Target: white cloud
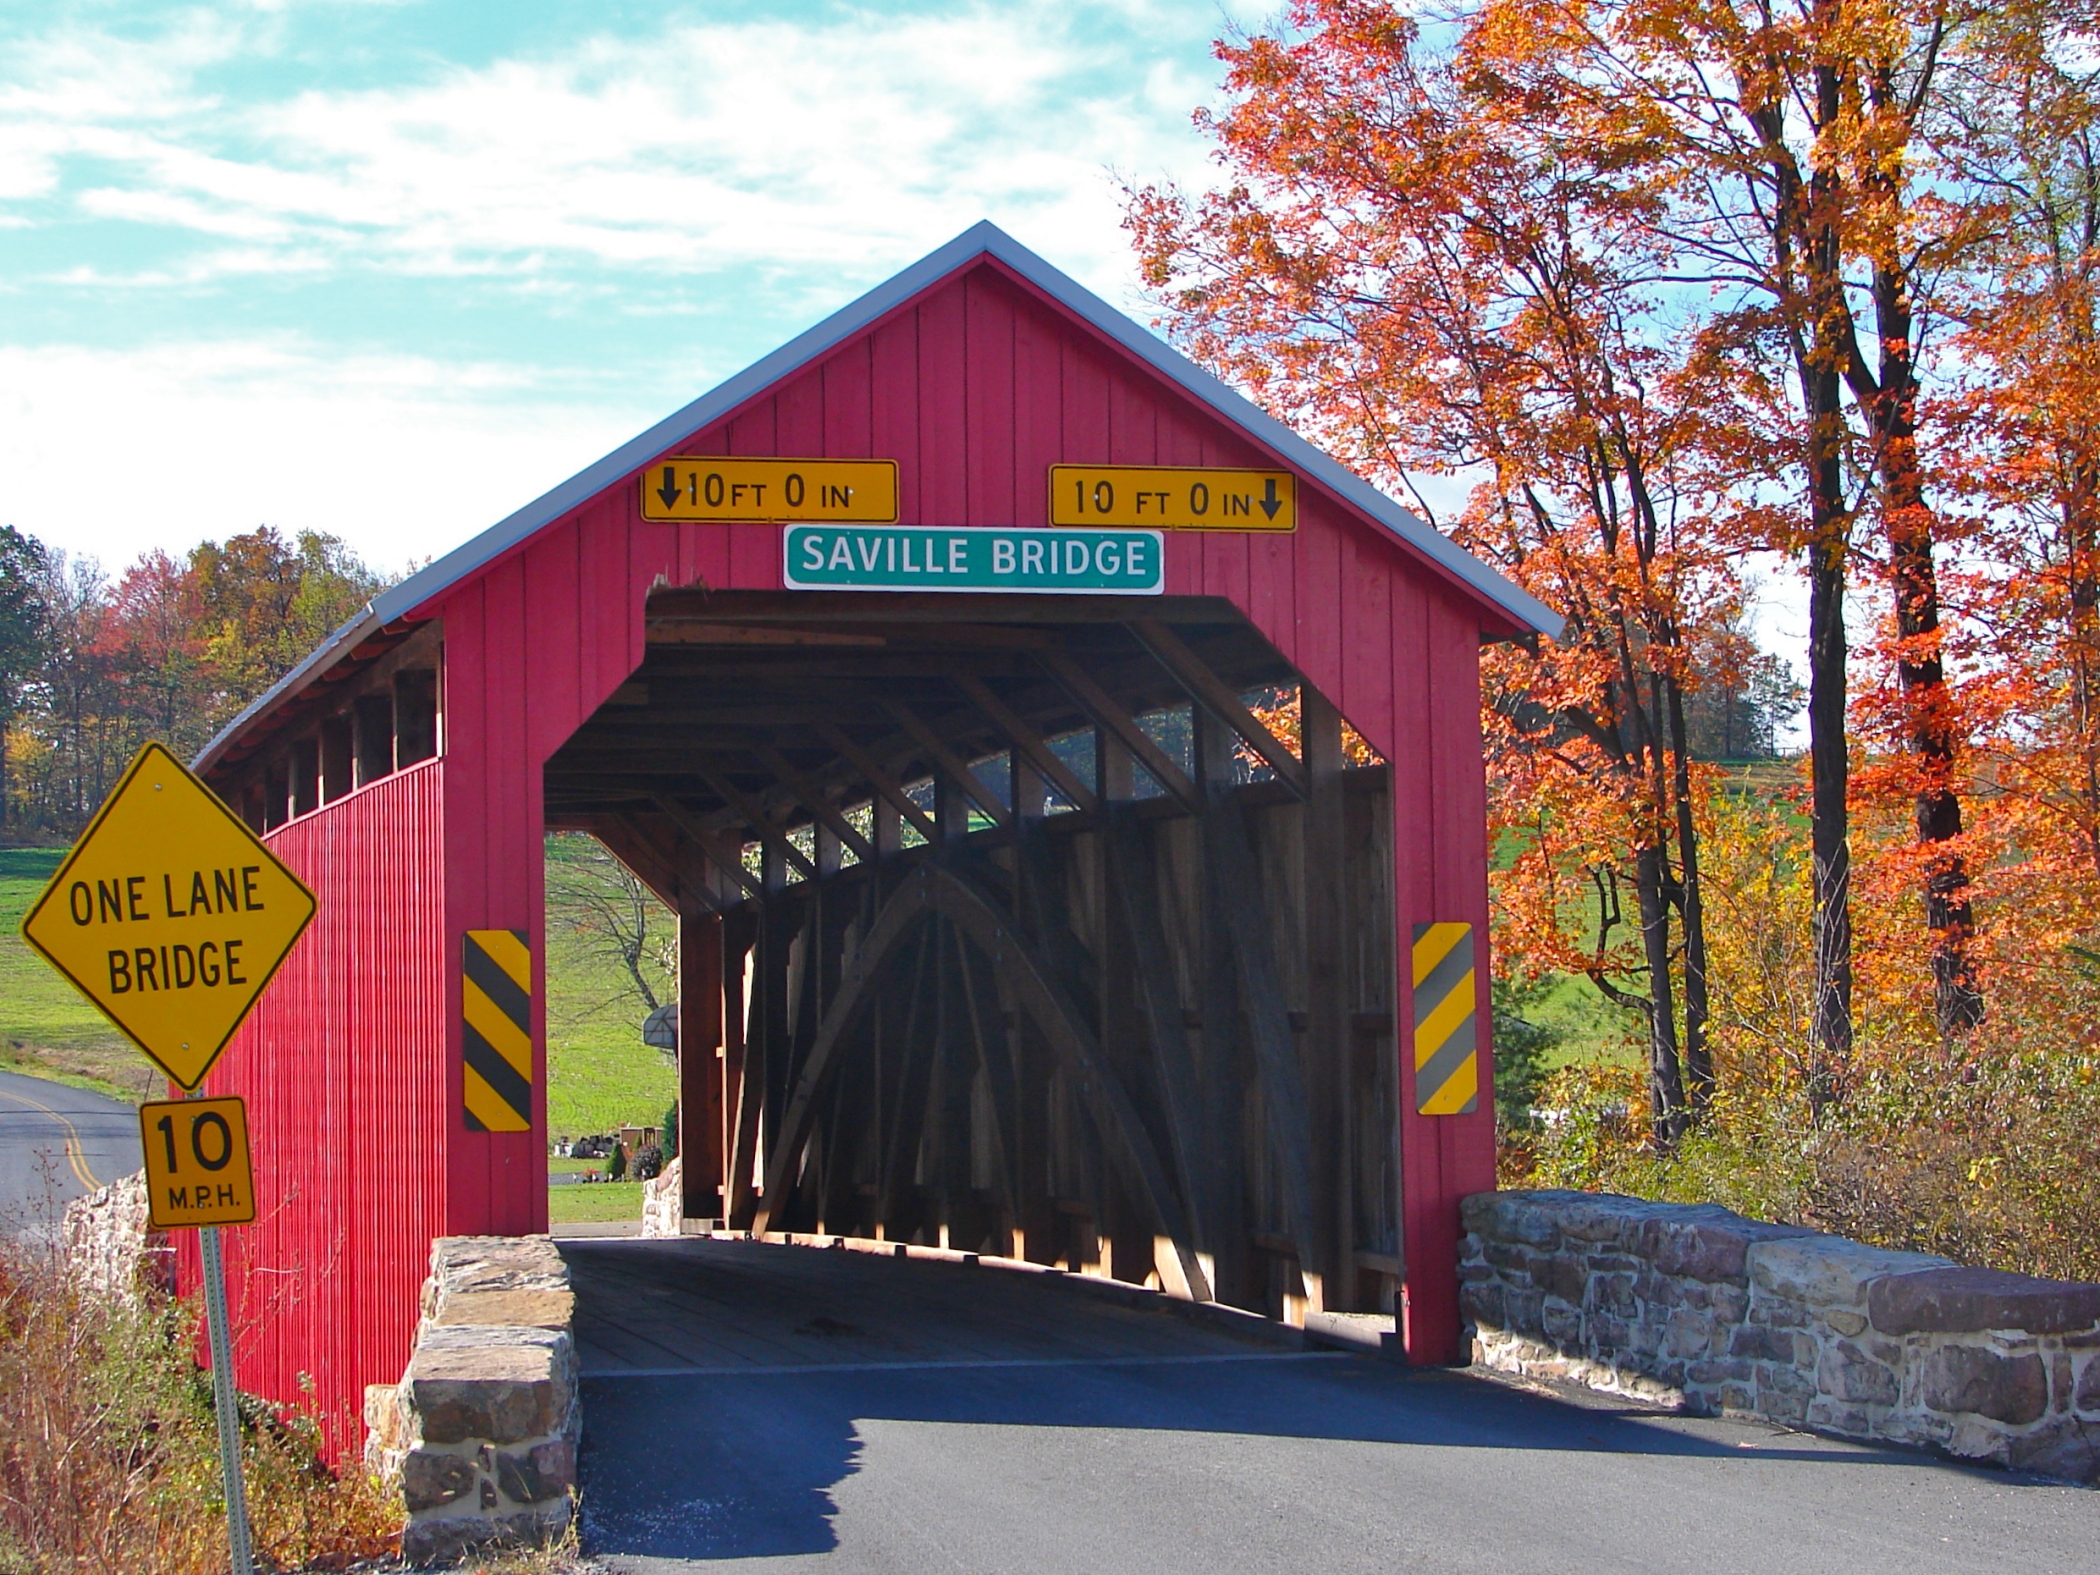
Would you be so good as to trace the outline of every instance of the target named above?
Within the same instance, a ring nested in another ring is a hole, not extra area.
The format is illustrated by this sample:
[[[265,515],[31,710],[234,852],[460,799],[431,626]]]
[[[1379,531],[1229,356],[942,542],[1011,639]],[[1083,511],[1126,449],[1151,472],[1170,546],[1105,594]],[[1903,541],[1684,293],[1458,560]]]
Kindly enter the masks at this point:
[[[664,415],[675,401],[543,364],[528,311],[484,313],[457,365],[414,353],[436,280],[495,280],[520,304],[603,321],[641,311],[757,324],[713,366],[687,368],[692,393],[980,218],[991,217],[1116,302],[1139,303],[1111,169],[1205,183],[1211,174],[1188,114],[1213,88],[1202,46],[1224,23],[1212,0],[954,5],[927,13],[834,7],[807,21],[703,19],[579,37],[469,66],[403,49],[385,86],[327,87],[300,62],[318,47],[307,27],[326,7],[254,6],[170,14],[122,33],[59,19],[34,37],[0,37],[0,236],[27,259],[0,275],[13,323],[44,307],[79,340],[105,302],[111,342],[10,346],[0,318],[0,519],[117,565],[153,544],[174,549],[263,523],[334,531],[383,564],[442,552]],[[262,337],[241,315],[252,280],[282,320],[316,325],[306,339]],[[158,337],[137,348],[116,342],[145,317]]]
[[[673,26],[646,37],[593,36],[559,52],[446,69],[412,84],[357,91],[314,90],[234,107],[187,87],[238,45],[226,28],[193,27],[165,54],[118,47],[105,39],[44,42],[0,95],[0,194],[50,193],[52,174],[68,156],[94,160],[94,187],[73,197],[83,211],[188,232],[206,250],[196,266],[246,272],[243,252],[209,250],[218,239],[332,251],[339,265],[444,274],[594,265],[682,274],[742,267],[822,268],[904,258],[987,213],[1058,237],[1098,284],[1127,276],[1109,167],[1201,175],[1186,115],[1209,85],[1141,35],[1100,25],[1111,12],[1046,5],[971,8],[928,17],[852,11],[806,25],[774,20]],[[1219,21],[1193,8],[1172,27],[1151,25],[1183,48]],[[108,47],[124,92],[90,76],[85,64]]]
[[[551,387],[508,364],[445,365],[409,356],[336,357],[304,343],[248,341],[169,344],[133,351],[0,348],[0,520],[116,567],[153,545],[173,550],[264,524],[339,534],[377,564],[396,566],[445,551],[597,458],[662,414]]]

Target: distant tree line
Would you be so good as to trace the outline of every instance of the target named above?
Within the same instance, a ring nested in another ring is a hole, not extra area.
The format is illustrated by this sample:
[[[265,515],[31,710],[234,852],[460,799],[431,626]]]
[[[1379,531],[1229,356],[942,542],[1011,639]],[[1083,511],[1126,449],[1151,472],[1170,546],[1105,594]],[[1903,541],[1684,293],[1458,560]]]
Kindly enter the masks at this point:
[[[94,558],[56,549],[12,525],[0,527],[0,838],[70,838],[91,817],[140,743],[153,737],[186,758],[387,583],[334,536],[304,531],[291,538],[270,527],[199,544],[180,558],[155,548],[112,578]]]

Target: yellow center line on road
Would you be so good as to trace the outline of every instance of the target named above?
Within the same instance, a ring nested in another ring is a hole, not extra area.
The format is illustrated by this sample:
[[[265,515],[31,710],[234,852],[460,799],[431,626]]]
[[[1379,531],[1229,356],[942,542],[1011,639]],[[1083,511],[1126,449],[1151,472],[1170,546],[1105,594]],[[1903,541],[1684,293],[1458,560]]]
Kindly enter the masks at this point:
[[[72,1122],[63,1114],[35,1099],[0,1088],[0,1098],[6,1098],[41,1111],[56,1120],[65,1130],[65,1151],[69,1164],[78,1180],[91,1191],[98,1190],[102,1185],[87,1164],[81,1139]]]

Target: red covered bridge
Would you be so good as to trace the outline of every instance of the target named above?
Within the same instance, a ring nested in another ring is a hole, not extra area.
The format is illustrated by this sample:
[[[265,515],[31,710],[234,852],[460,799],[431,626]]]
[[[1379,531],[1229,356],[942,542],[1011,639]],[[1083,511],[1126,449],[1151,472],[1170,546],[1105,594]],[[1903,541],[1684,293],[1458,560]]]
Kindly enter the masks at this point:
[[[354,1449],[361,1387],[399,1376],[432,1236],[544,1231],[547,1207],[542,855],[549,828],[594,832],[679,915],[685,1213],[743,1229],[878,1235],[1055,1262],[1273,1313],[1396,1308],[1412,1360],[1457,1359],[1456,1200],[1493,1184],[1478,647],[1558,627],[1548,610],[996,229],[982,224],[377,600],[211,742],[199,767],[320,896],[320,916],[209,1083],[249,1098],[264,1217],[235,1236],[230,1271],[244,1385],[290,1400],[309,1373],[336,1449]],[[1053,518],[1052,466],[1206,468],[1255,474],[1246,497],[1295,529],[1151,529],[1112,474],[1060,473],[1097,518]],[[817,493],[869,525],[805,529]],[[894,506],[864,485],[893,473]]]

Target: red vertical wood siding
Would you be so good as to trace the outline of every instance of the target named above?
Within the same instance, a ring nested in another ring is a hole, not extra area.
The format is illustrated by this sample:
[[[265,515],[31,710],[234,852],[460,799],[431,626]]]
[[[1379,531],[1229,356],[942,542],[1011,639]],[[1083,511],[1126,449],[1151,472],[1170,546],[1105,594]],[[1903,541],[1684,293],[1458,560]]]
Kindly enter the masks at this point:
[[[644,656],[643,602],[652,581],[772,590],[782,583],[778,527],[646,524],[632,478],[609,488],[418,610],[444,619],[444,754],[283,828],[271,842],[321,895],[320,918],[211,1082],[250,1095],[267,1215],[232,1238],[243,1383],[279,1399],[297,1398],[297,1373],[310,1373],[335,1447],[355,1448],[362,1385],[399,1376],[432,1234],[542,1231],[546,1221],[542,766]],[[1273,464],[1249,437],[989,258],[940,283],[681,445],[677,452],[896,458],[904,522],[1041,525],[1048,465],[1057,462]],[[1167,591],[1231,599],[1393,765],[1396,930],[1402,962],[1413,923],[1465,919],[1485,933],[1487,872],[1477,666],[1479,631],[1511,623],[1309,481],[1294,535],[1168,534]],[[1398,980],[1407,1349],[1418,1362],[1459,1357],[1454,1254],[1459,1197],[1494,1185],[1491,1099],[1463,1118],[1413,1116],[1412,1029]],[[458,949],[467,928],[523,928],[535,955],[535,1127],[523,1134],[467,1133],[461,1115]],[[1483,1091],[1490,1084],[1486,972],[1479,978]]]
[[[246,1097],[256,1174],[258,1222],[224,1232],[239,1385],[283,1401],[301,1400],[300,1373],[311,1375],[314,1408],[336,1453],[360,1447],[362,1386],[396,1378],[406,1361],[430,1239],[445,1227],[447,1179],[443,1164],[455,1097],[447,1091],[447,1031],[434,1010],[451,970],[443,920],[445,841],[443,760],[431,760],[369,785],[272,833],[268,845],[317,893],[317,915],[206,1082],[208,1092]],[[195,1233],[178,1232],[185,1282],[196,1284]]]

